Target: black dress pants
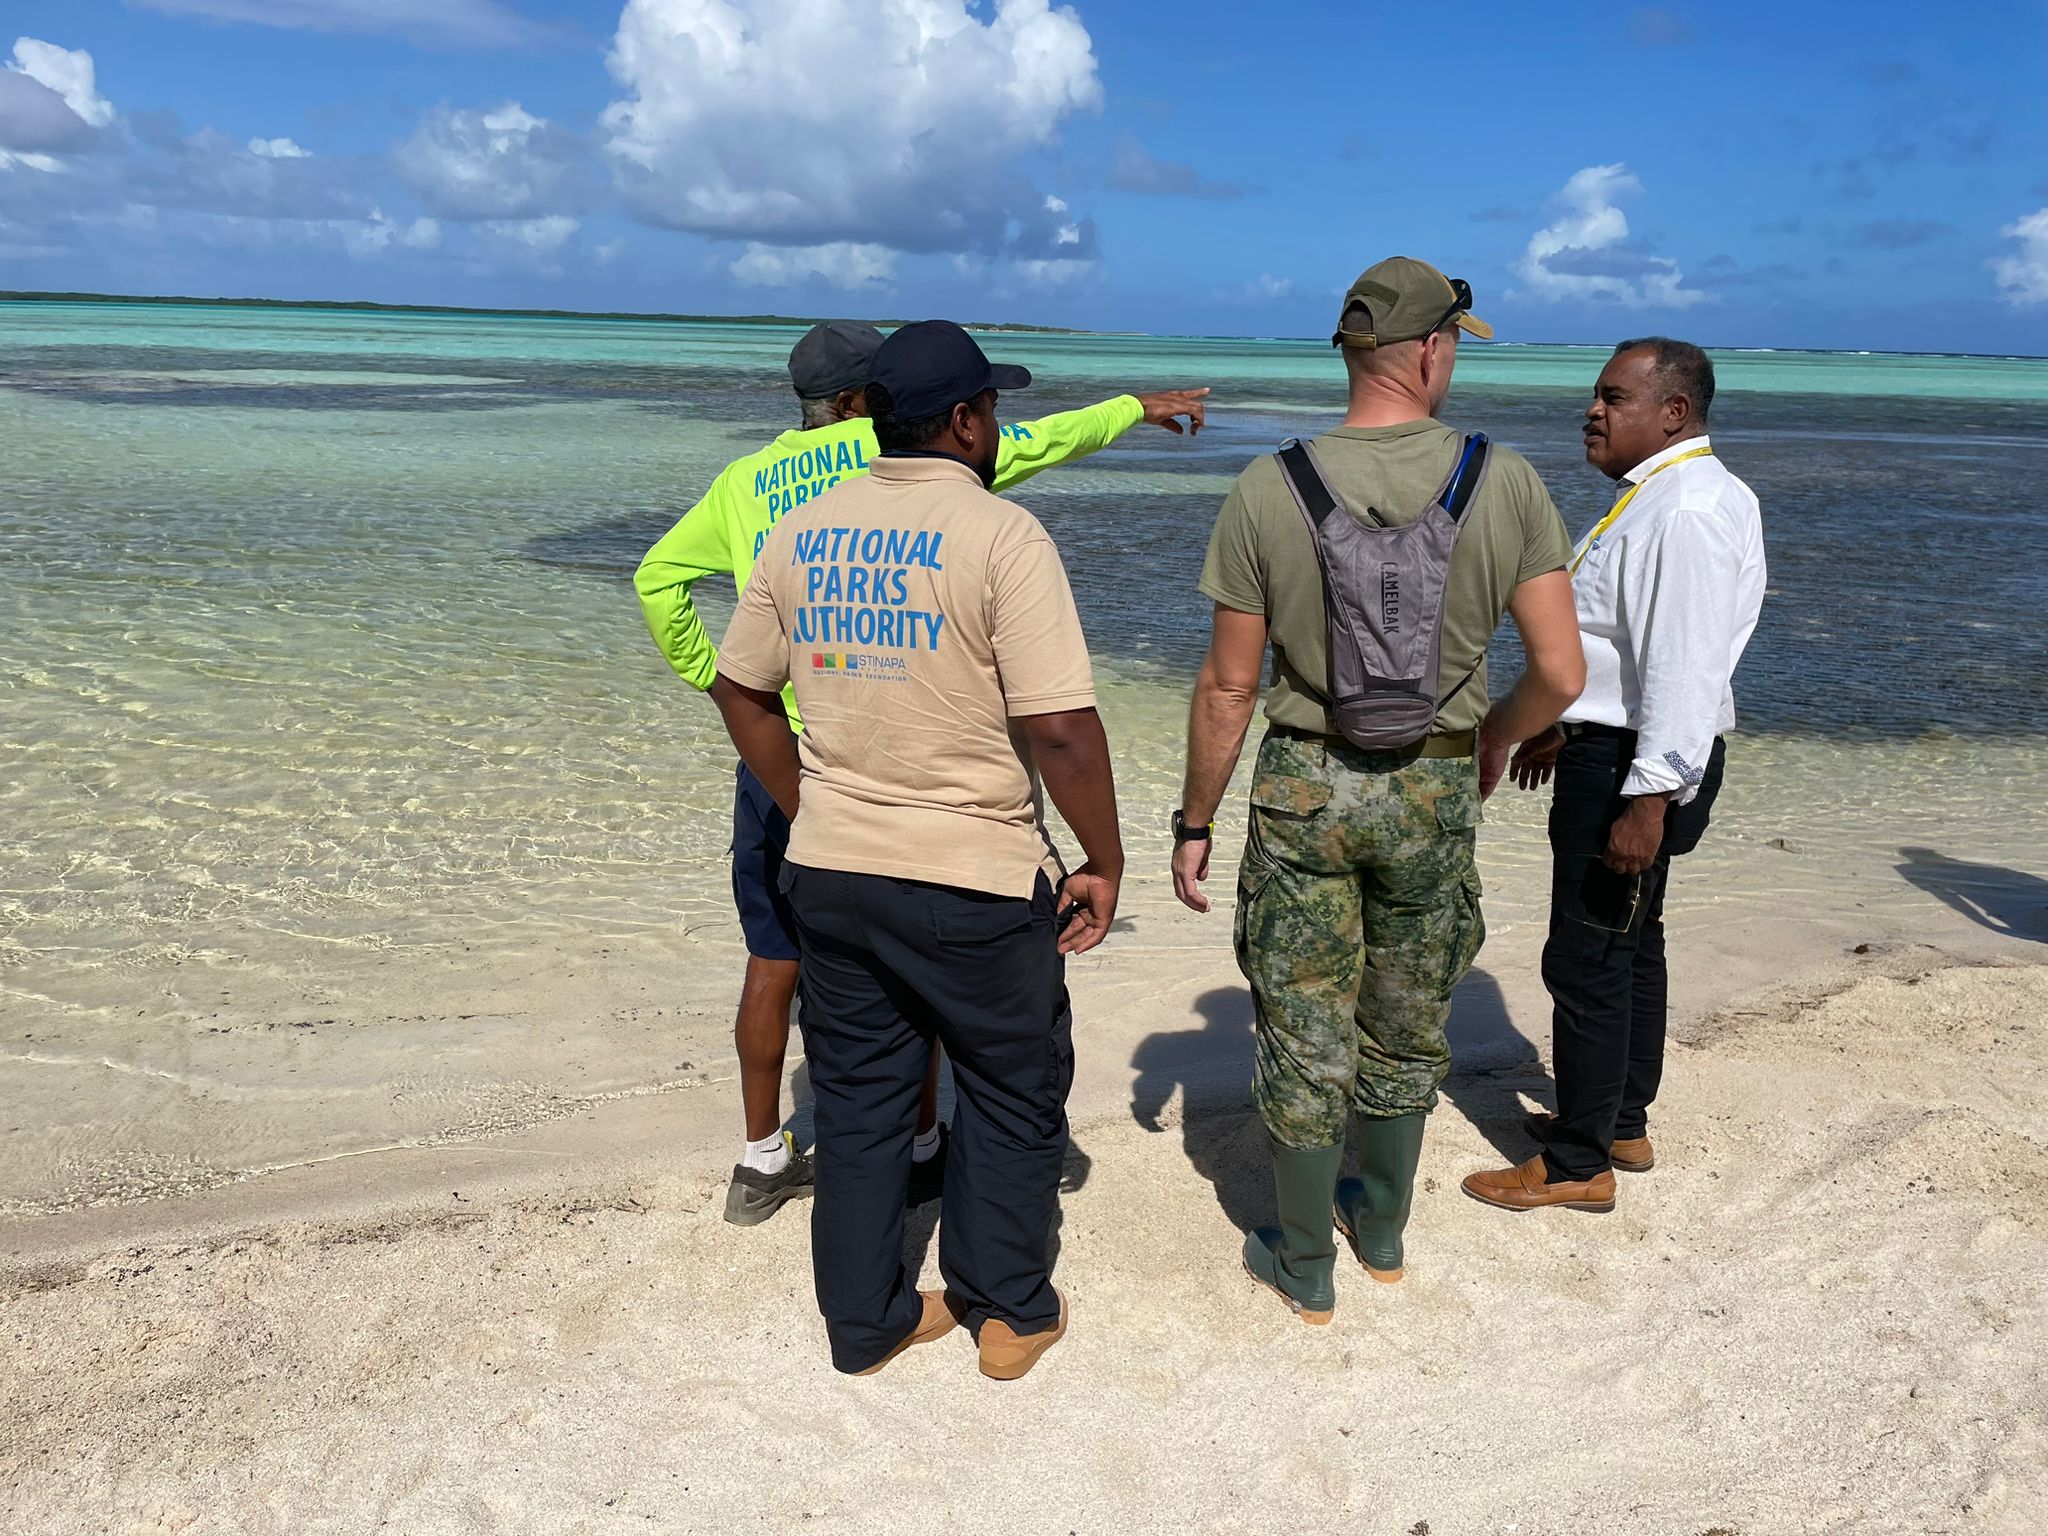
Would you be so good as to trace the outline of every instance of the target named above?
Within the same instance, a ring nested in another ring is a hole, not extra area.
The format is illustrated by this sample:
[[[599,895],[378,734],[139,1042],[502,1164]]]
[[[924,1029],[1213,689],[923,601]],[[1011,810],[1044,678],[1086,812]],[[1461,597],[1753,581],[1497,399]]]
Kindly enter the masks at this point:
[[[1637,752],[1633,733],[1586,734],[1567,743],[1558,760],[1549,828],[1554,863],[1550,925],[1542,961],[1542,975],[1553,1000],[1553,1061],[1559,1110],[1543,1152],[1552,1182],[1587,1180],[1609,1168],[1612,1141],[1646,1135],[1648,1107],[1659,1091],[1665,1047],[1668,991],[1663,910],[1672,859],[1695,849],[1705,832],[1723,778],[1725,744],[1717,738],[1696,798],[1668,812],[1664,840],[1654,864],[1638,876],[1620,876],[1602,862],[1612,825],[1629,804],[1620,794]]]
[[[817,1161],[812,1227],[815,1286],[836,1369],[855,1373],[881,1360],[917,1326],[922,1306],[902,1260],[904,1214],[919,1093],[936,1039],[951,1060],[956,1094],[939,1237],[940,1269],[976,1334],[986,1318],[999,1317],[1023,1335],[1055,1325],[1060,1305],[1051,1284],[1050,1241],[1068,1135],[1065,1105],[1072,1078],[1071,1014],[1057,942],[1054,891],[1043,877],[1030,901],[907,880],[785,865],[802,955],[800,1015],[814,1099]]]

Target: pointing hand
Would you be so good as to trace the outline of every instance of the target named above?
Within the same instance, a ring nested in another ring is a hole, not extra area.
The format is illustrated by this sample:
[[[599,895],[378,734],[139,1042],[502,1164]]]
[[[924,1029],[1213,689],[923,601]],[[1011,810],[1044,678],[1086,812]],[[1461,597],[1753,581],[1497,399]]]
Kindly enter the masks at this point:
[[[1205,423],[1204,397],[1210,392],[1208,387],[1193,389],[1169,390],[1136,396],[1144,412],[1144,420],[1179,435],[1185,430],[1189,435],[1198,434]],[[1179,420],[1180,416],[1188,418],[1188,427],[1184,430]]]

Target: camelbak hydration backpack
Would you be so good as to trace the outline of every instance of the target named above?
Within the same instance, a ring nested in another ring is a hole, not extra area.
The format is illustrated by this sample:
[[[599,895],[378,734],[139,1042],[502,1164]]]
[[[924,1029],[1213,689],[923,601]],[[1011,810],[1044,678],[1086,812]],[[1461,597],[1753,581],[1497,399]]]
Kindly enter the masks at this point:
[[[1277,455],[1285,479],[1308,525],[1322,572],[1328,621],[1333,691],[1331,708],[1342,736],[1361,748],[1384,750],[1411,747],[1426,738],[1441,706],[1471,679],[1472,673],[1439,699],[1444,596],[1451,557],[1464,526],[1464,517],[1490,460],[1485,434],[1466,435],[1455,465],[1429,506],[1412,523],[1390,527],[1372,507],[1361,515],[1344,506],[1329,487],[1311,444],[1289,439]]]

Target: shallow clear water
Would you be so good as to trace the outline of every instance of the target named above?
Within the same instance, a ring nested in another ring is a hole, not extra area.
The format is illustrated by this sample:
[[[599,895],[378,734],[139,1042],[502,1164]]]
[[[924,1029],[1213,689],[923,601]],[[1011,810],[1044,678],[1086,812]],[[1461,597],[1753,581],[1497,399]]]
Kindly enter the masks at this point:
[[[89,920],[100,884],[144,858],[157,900],[203,900],[225,844],[268,868],[265,898],[385,922],[389,884],[420,878],[413,845],[466,848],[442,873],[507,872],[544,846],[547,878],[603,884],[654,858],[716,859],[716,832],[690,831],[722,802],[724,752],[711,711],[666,673],[644,634],[627,580],[640,554],[724,462],[789,424],[785,328],[186,308],[0,305],[0,432],[9,446],[0,532],[10,619],[0,639],[12,863],[63,867],[64,900]],[[2048,653],[2039,616],[2048,591],[2048,522],[2036,490],[2048,468],[2048,362],[1747,353],[1724,360],[1717,440],[1764,500],[1773,566],[1772,599],[1738,683],[1745,730],[1797,735],[2048,734]],[[1035,413],[1166,380],[1215,384],[1213,427],[1194,443],[1141,427],[1093,461],[1043,475],[1019,491],[1060,539],[1104,674],[1128,682],[1131,715],[1169,735],[1177,704],[1141,695],[1184,686],[1205,642],[1206,606],[1192,586],[1216,502],[1249,456],[1333,418],[1331,354],[1312,343],[1013,336],[990,347],[1033,364],[1042,385],[1006,405]],[[1523,449],[1543,470],[1575,532],[1604,506],[1607,485],[1580,464],[1572,425],[1600,354],[1583,348],[1470,349],[1448,414]],[[1496,687],[1513,675],[1512,640],[1504,640]]]
[[[681,968],[732,959],[724,868],[731,758],[713,710],[668,673],[645,634],[628,578],[641,553],[726,463],[794,420],[781,365],[796,331],[781,328],[190,308],[0,305],[0,572],[7,596],[0,648],[0,996],[10,1033],[109,1064],[144,1058],[153,1031],[194,1030],[223,1002],[334,1009],[367,965],[461,952],[476,962],[638,935]],[[1716,441],[1763,498],[1774,578],[1764,623],[1738,681],[1749,767],[1730,804],[1764,808],[1785,794],[1882,840],[1896,817],[2018,801],[2041,774],[2048,731],[2048,524],[2037,489],[2048,470],[2048,361],[1743,354],[1723,361]],[[1041,384],[1005,410],[1033,414],[1161,383],[1214,384],[1212,428],[1194,443],[1141,427],[1092,461],[1044,474],[1018,492],[1060,540],[1099,662],[1130,837],[1153,840],[1177,794],[1183,700],[1208,624],[1194,581],[1217,502],[1250,456],[1336,419],[1339,369],[1311,343],[1004,335],[989,350],[1031,364]],[[1602,354],[1579,348],[1469,350],[1448,415],[1524,450],[1544,473],[1575,532],[1606,505],[1607,485],[1580,464],[1573,425]],[[1505,642],[1495,687],[1514,674]]]

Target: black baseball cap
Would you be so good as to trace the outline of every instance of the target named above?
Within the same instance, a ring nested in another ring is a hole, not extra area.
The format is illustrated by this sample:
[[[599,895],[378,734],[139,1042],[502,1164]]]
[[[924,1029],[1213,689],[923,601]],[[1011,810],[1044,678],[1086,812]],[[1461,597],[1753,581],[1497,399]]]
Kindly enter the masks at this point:
[[[903,325],[888,337],[874,356],[869,382],[881,387],[889,397],[889,419],[896,422],[914,422],[939,415],[989,389],[1011,390],[1029,387],[1032,374],[1022,366],[991,364],[973,338],[961,326],[946,320],[931,320]]]
[[[884,339],[882,333],[870,323],[840,320],[816,324],[798,342],[789,356],[789,371],[797,395],[804,399],[827,399],[844,390],[863,387],[870,381],[872,362]]]

